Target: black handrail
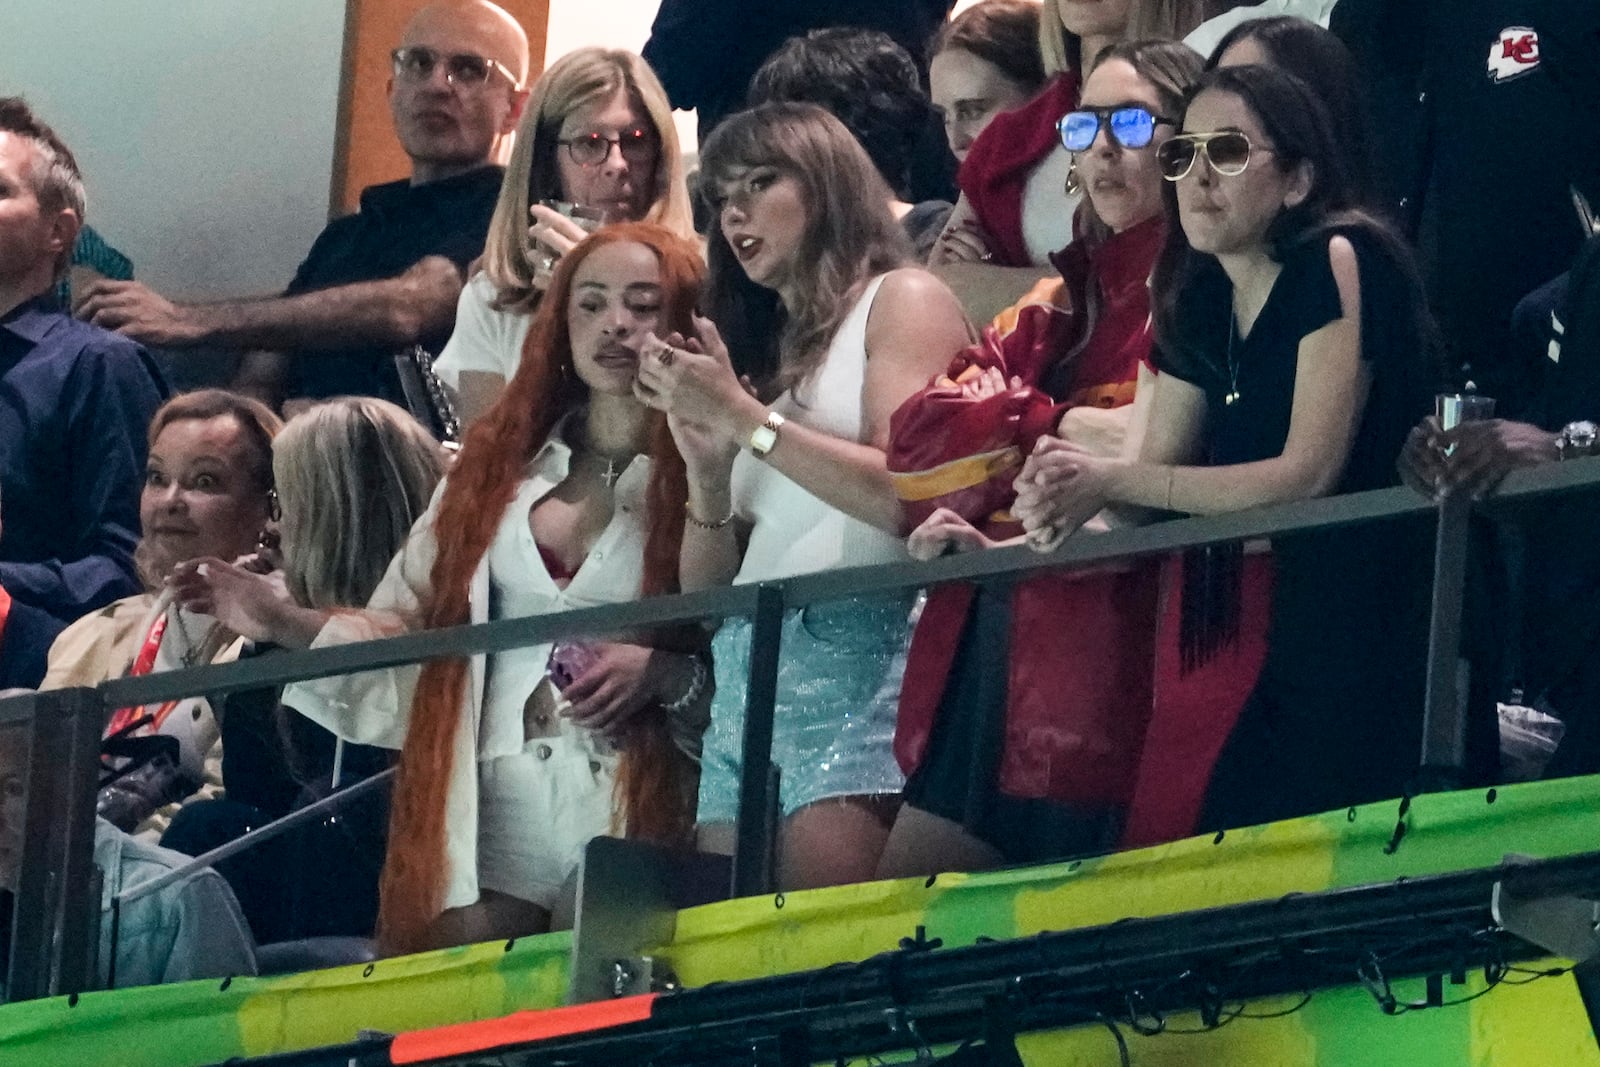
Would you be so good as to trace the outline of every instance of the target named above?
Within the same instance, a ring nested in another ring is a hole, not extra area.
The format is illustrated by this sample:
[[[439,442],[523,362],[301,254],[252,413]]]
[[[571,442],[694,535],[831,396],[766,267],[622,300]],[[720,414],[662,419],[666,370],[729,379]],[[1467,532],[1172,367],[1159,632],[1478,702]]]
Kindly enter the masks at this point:
[[[108,682],[93,690],[73,690],[0,700],[0,724],[71,711],[93,694],[105,715],[112,708],[269,686],[397,666],[442,656],[492,653],[577,635],[617,633],[667,624],[751,615],[756,631],[773,635],[761,658],[776,661],[782,611],[831,600],[904,591],[950,581],[1003,582],[1030,572],[1066,569],[1208,545],[1273,537],[1451,510],[1406,488],[1397,487],[1072,537],[1052,553],[1041,555],[1021,546],[918,563],[897,563],[804,575],[756,586],[741,586],[432,631]],[[14,923],[39,958],[13,961],[11,993],[16,997],[80,991],[89,978],[79,958],[95,918],[79,890],[61,890],[69,874],[85,871],[94,838],[82,804],[54,794],[48,802],[65,806],[29,822],[50,838],[31,847],[29,856],[47,857],[52,870],[24,876]],[[762,798],[769,812],[740,812],[740,886],[747,892],[771,866],[770,805],[776,802],[764,753],[746,762],[741,798]],[[1600,456],[1512,472],[1494,496],[1473,508],[1493,513],[1531,498],[1600,486]],[[1460,588],[1437,591],[1433,633],[1452,639],[1435,645],[1429,661],[1453,669],[1456,659],[1451,627],[1459,625]],[[83,739],[75,734],[34,748],[37,766],[68,766]],[[753,674],[749,708],[771,714],[774,673],[766,664]],[[1429,717],[1459,701],[1430,671]],[[1430,720],[1424,735],[1444,741],[1447,752],[1460,725]],[[1429,767],[1448,779],[1450,766]],[[64,968],[60,945],[70,958]]]
[[[1039,570],[1069,569],[1117,560],[1170,553],[1187,548],[1310,532],[1437,512],[1438,504],[1407,488],[1395,487],[1070,537],[1053,553],[1039,554],[1022,545],[924,562],[899,562],[800,575],[768,583],[781,587],[788,609],[852,597],[901,592],[950,581],[980,581]],[[704,591],[428,631],[171,672],[110,680],[98,687],[110,708],[216,694],[403,665],[437,657],[494,653],[582,634],[600,634],[755,613],[755,586],[734,586]],[[1482,507],[1600,485],[1600,456],[1514,472]],[[0,699],[0,722],[8,702]]]

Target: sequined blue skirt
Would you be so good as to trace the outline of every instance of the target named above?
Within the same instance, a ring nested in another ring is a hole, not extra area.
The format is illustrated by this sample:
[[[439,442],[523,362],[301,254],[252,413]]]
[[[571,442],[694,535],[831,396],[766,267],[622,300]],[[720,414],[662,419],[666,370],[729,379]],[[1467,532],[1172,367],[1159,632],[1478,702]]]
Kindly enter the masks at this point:
[[[816,801],[832,797],[899,793],[904,779],[891,750],[909,635],[910,597],[873,597],[815,605],[785,614],[778,675],[772,759],[781,768],[780,805],[785,816]],[[751,621],[734,618],[720,627],[712,642],[716,688],[709,727],[704,740],[698,816],[699,823],[732,822],[736,814],[750,654]]]

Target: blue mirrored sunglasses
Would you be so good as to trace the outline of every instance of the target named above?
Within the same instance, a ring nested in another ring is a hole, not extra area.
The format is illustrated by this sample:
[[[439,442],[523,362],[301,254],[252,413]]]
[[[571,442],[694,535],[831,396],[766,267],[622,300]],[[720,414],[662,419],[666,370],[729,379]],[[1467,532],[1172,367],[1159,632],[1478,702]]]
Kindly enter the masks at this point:
[[[1082,152],[1090,148],[1103,125],[1112,141],[1124,149],[1138,149],[1146,147],[1152,142],[1156,124],[1164,122],[1172,124],[1172,120],[1154,114],[1146,108],[1137,106],[1124,106],[1112,108],[1083,108],[1069,112],[1060,119],[1057,126],[1063,146],[1071,152]]]

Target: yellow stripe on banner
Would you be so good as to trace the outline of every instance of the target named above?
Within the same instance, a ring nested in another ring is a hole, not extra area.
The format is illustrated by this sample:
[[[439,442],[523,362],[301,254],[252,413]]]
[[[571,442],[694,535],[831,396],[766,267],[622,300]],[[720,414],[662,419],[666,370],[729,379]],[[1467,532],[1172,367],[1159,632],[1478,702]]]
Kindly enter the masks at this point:
[[[997,475],[1021,465],[1022,457],[1021,450],[1014,445],[1003,449],[987,452],[950,461],[924,471],[906,472],[892,472],[890,476],[898,496],[904,501],[919,502],[978,485]]]

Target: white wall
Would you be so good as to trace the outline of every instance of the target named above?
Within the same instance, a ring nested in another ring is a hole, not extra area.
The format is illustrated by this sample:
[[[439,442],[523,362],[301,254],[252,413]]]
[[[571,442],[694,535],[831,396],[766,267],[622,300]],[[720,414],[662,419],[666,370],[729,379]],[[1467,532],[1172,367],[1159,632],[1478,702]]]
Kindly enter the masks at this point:
[[[90,221],[108,240],[134,260],[138,277],[174,298],[201,298],[277,291],[285,284],[327,218],[345,12],[342,0],[0,0],[0,95],[23,94],[74,150],[87,177]]]

